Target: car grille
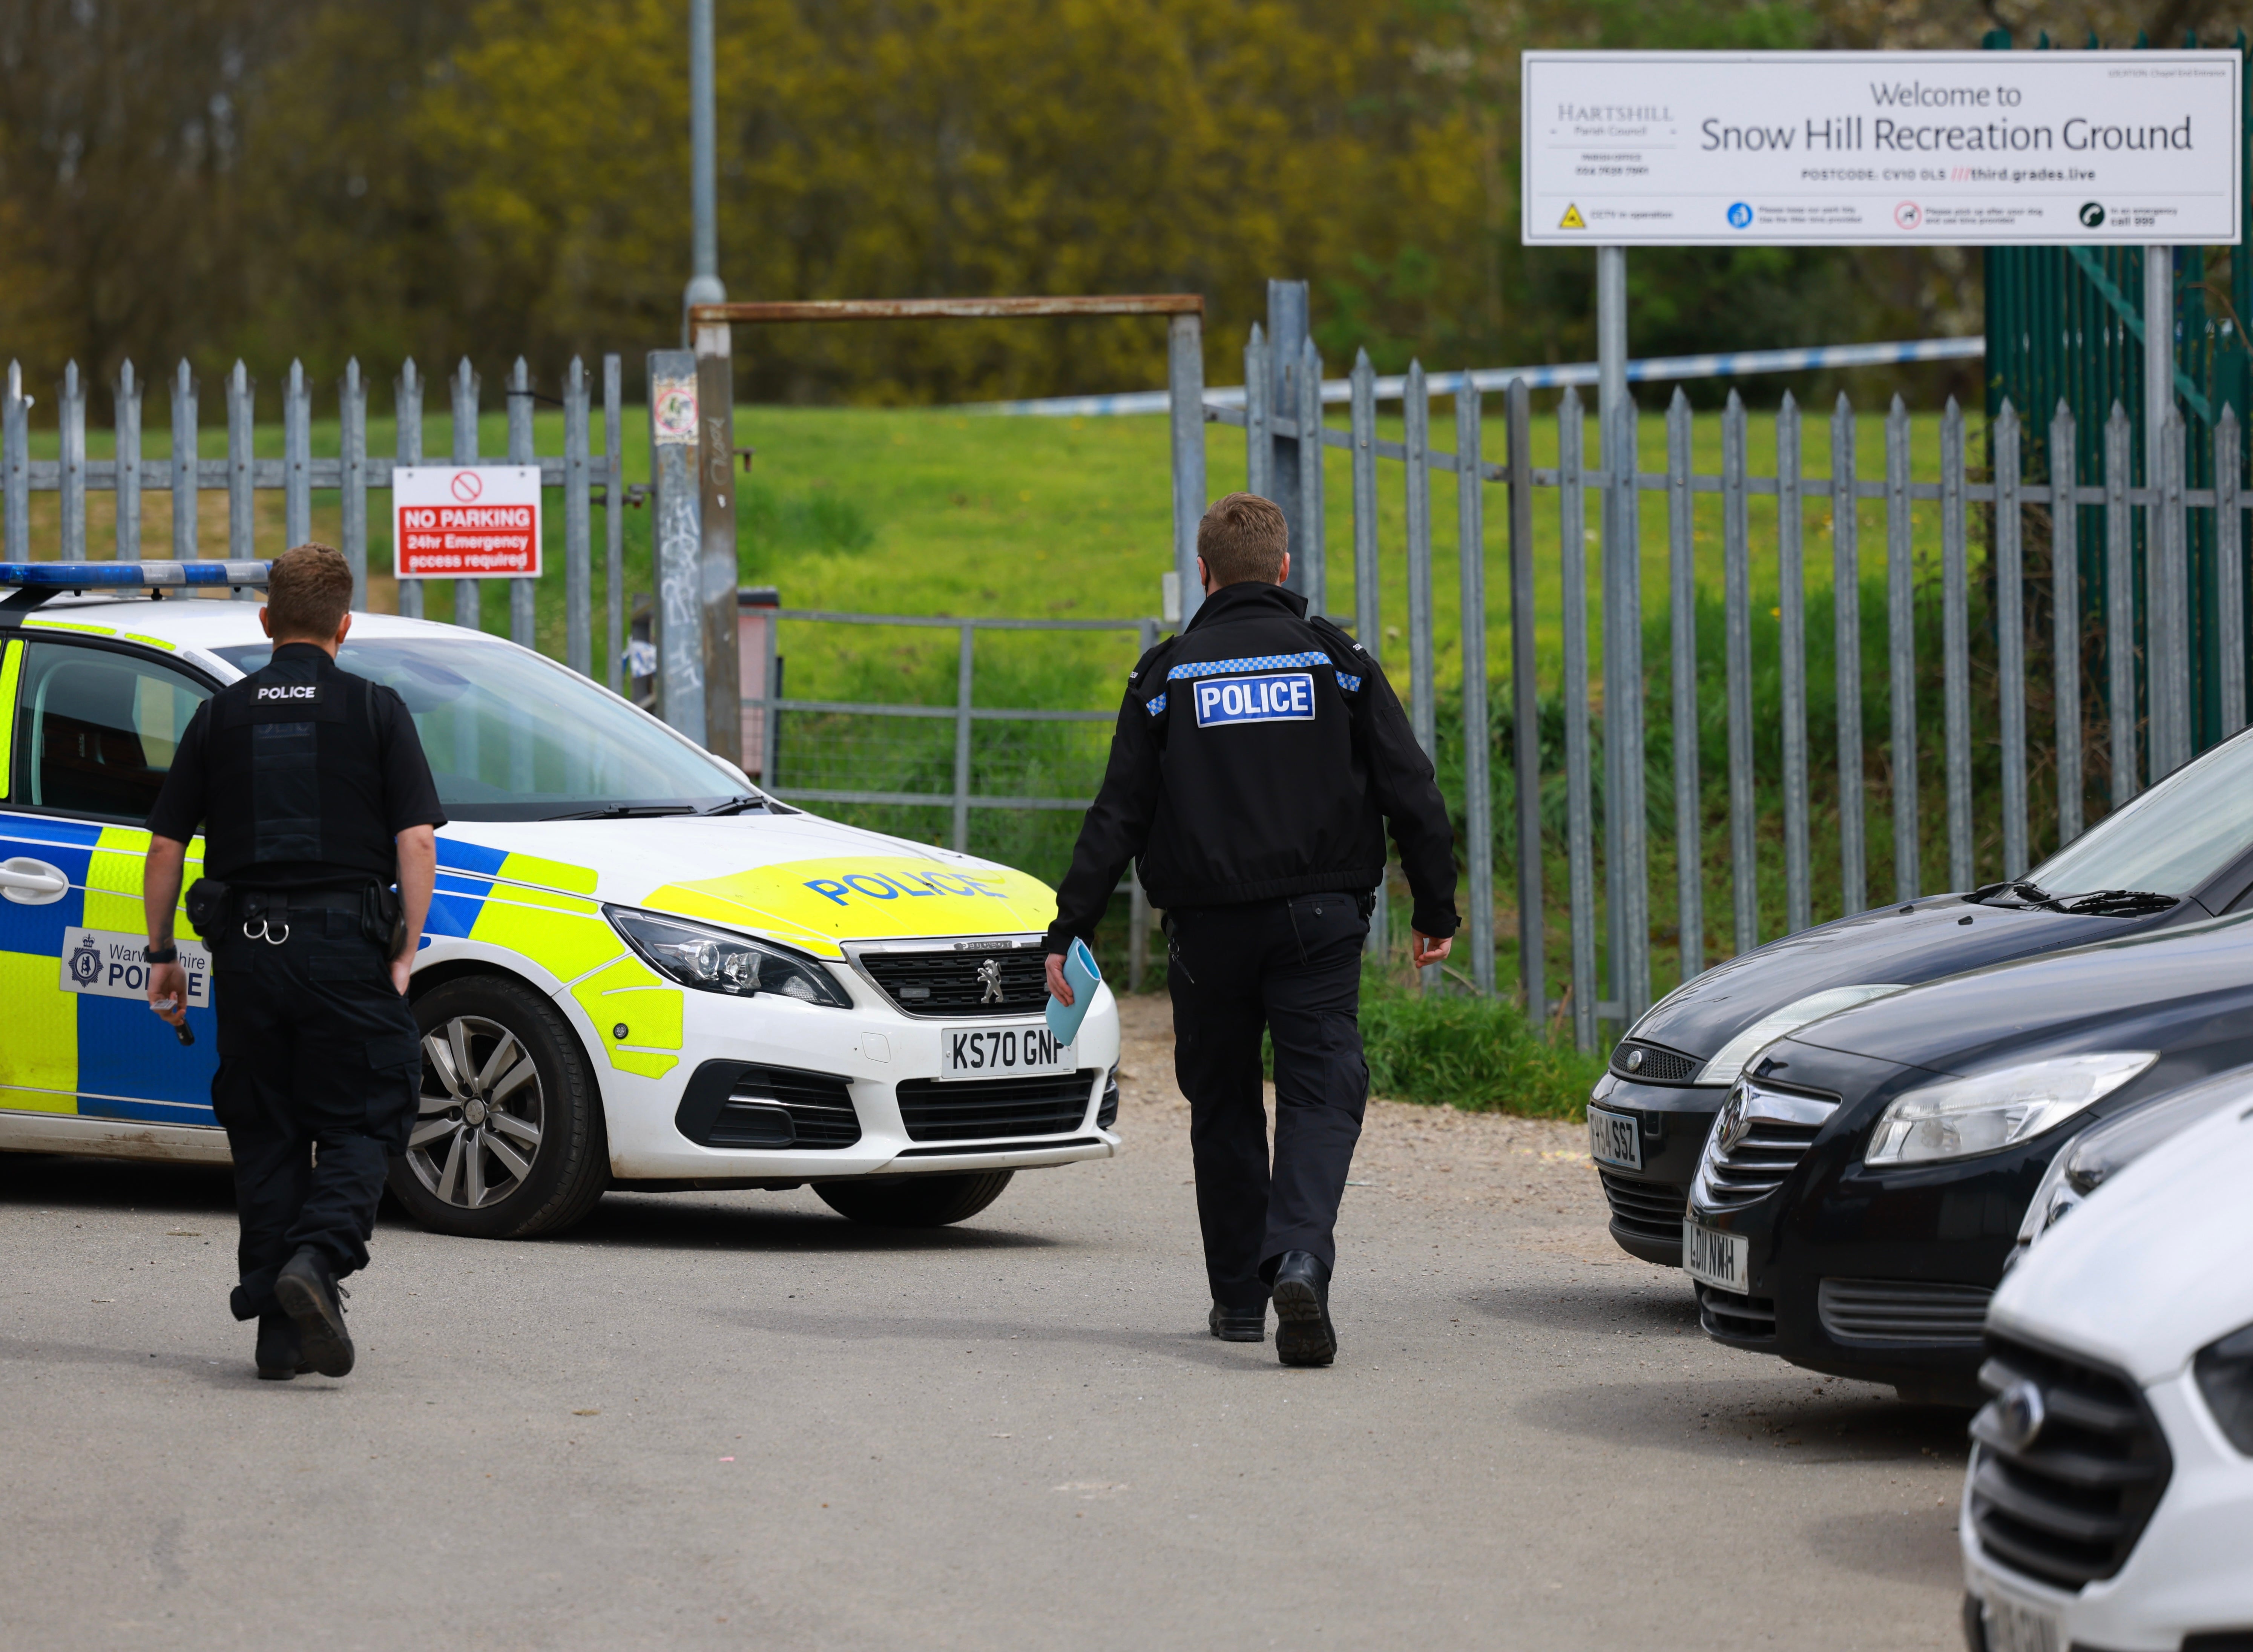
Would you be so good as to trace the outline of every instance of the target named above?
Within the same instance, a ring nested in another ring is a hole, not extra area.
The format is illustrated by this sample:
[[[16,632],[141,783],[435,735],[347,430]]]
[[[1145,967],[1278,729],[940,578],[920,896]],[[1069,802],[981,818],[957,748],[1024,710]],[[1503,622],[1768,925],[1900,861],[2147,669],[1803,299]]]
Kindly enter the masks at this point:
[[[1740,1296],[1716,1290],[1701,1283],[1696,1286],[1703,1330],[1710,1334],[1754,1340],[1773,1339],[1776,1333],[1776,1315],[1773,1298]]]
[[[1991,1557],[2021,1572],[2068,1592],[2115,1575],[2124,1564],[2165,1490],[2173,1467],[2164,1437],[2137,1386],[2110,1370],[2002,1337],[1990,1336],[1980,1384],[1998,1397],[1972,1422],[1971,1515],[1979,1544]],[[2041,1397],[2041,1422],[2029,1439],[2010,1426],[2007,1396],[2022,1383]]]
[[[927,951],[868,951],[859,953],[855,962],[904,1014],[917,1016],[975,1017],[1020,1016],[1041,1014],[1046,1006],[1045,952],[1036,944],[1015,948],[947,948]],[[990,961],[998,965],[998,998],[994,998],[980,966]]]
[[[1685,1188],[1634,1179],[1601,1169],[1599,1175],[1615,1227],[1636,1236],[1655,1240],[1680,1242],[1688,1193]]]
[[[1615,1047],[1610,1061],[1610,1071],[1624,1078],[1657,1085],[1691,1084],[1706,1063],[1685,1054],[1643,1041],[1623,1041]]]
[[[1111,1073],[1099,1102],[1096,1122],[1099,1128],[1109,1129],[1115,1126],[1120,1105],[1120,1097],[1115,1067]]]
[[[1981,1342],[1991,1290],[1970,1286],[1910,1281],[1865,1280],[1825,1278],[1818,1283],[1818,1314],[1824,1330],[1837,1341],[1972,1346]]]
[[[1740,1078],[1718,1116],[1704,1148],[1698,1184],[1698,1202],[1717,1209],[1734,1209],[1751,1204],[1777,1188],[1800,1161],[1839,1103],[1837,1097],[1784,1090]],[[1741,1111],[1742,1133],[1725,1147],[1724,1138],[1733,1114]]]
[[[1099,1070],[1091,1068],[1073,1073],[988,1081],[944,1081],[926,1078],[903,1082],[896,1087],[899,1110],[909,1138],[918,1142],[956,1141],[1052,1135],[1082,1128]]]
[[[684,1135],[702,1146],[723,1148],[834,1150],[855,1145],[862,1134],[847,1080],[841,1076],[760,1064],[712,1063],[700,1068],[686,1090],[675,1122]]]

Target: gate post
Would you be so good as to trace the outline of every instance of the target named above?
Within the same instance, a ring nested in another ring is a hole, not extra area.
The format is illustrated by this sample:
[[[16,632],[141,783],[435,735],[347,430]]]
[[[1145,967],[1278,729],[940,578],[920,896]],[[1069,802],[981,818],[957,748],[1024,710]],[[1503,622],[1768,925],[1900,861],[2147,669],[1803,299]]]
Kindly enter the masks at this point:
[[[695,452],[700,523],[698,565],[703,661],[705,744],[714,754],[741,767],[743,756],[738,584],[735,498],[729,468],[733,457],[731,324],[701,320],[693,325],[698,434]]]
[[[1201,604],[1203,593],[1196,575],[1197,528],[1206,505],[1206,460],[1204,427],[1202,313],[1172,315],[1168,324],[1168,376],[1175,565],[1179,586],[1181,621],[1185,626]]]
[[[1302,359],[1308,333],[1308,284],[1304,281],[1267,281],[1267,406],[1272,418],[1299,418],[1298,381],[1304,370]],[[1301,439],[1271,435],[1268,445],[1268,497],[1283,511],[1293,564],[1285,585],[1295,593],[1308,596],[1309,567],[1303,537],[1307,532],[1301,494]]]
[[[659,659],[657,709],[666,721],[701,746],[707,739],[705,679],[701,590],[701,534],[694,471],[699,427],[694,356],[687,350],[651,351],[647,359],[648,401],[652,446],[652,546],[657,597],[655,613]]]

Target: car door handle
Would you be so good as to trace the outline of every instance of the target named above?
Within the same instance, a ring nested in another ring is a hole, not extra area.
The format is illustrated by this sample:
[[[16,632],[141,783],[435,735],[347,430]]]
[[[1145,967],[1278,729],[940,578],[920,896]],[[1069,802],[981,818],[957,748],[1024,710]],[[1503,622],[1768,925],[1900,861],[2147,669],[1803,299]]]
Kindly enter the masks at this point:
[[[45,905],[61,900],[70,891],[70,880],[59,869],[39,860],[18,856],[0,863],[0,896],[19,904]]]

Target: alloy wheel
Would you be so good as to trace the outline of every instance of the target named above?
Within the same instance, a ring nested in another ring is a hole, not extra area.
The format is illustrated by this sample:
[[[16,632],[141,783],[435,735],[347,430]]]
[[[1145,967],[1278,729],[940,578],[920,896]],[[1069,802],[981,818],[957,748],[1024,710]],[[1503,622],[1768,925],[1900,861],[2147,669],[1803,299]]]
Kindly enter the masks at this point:
[[[450,1019],[422,1037],[423,1064],[418,1116],[405,1158],[422,1188],[450,1205],[474,1209],[506,1198],[528,1179],[540,1149],[545,1121],[544,1094],[536,1064],[522,1042],[505,1026],[486,1018],[465,1015]]]

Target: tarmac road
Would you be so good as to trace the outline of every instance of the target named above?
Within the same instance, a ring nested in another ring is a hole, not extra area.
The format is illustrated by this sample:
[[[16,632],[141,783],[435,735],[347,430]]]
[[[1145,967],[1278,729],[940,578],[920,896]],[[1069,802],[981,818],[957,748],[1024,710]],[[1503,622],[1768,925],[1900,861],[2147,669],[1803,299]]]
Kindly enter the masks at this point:
[[[81,1160],[0,1159],[0,1645],[27,1648],[1932,1648],[1958,1645],[1954,1529],[1965,1419],[1707,1344],[1680,1275],[1629,1260],[1608,1244],[1578,1128],[1376,1105],[1343,1221],[1336,1368],[1284,1371],[1272,1351],[1208,1337],[1183,1126],[1154,1006],[1135,1006],[1119,1160],[1028,1175],[966,1227],[923,1235],[854,1228],[808,1194],[611,1196],[570,1236],[524,1244],[446,1240],[387,1221],[351,1304],[362,1366],[348,1380],[260,1384],[226,1304],[234,1236],[224,1174]]]

